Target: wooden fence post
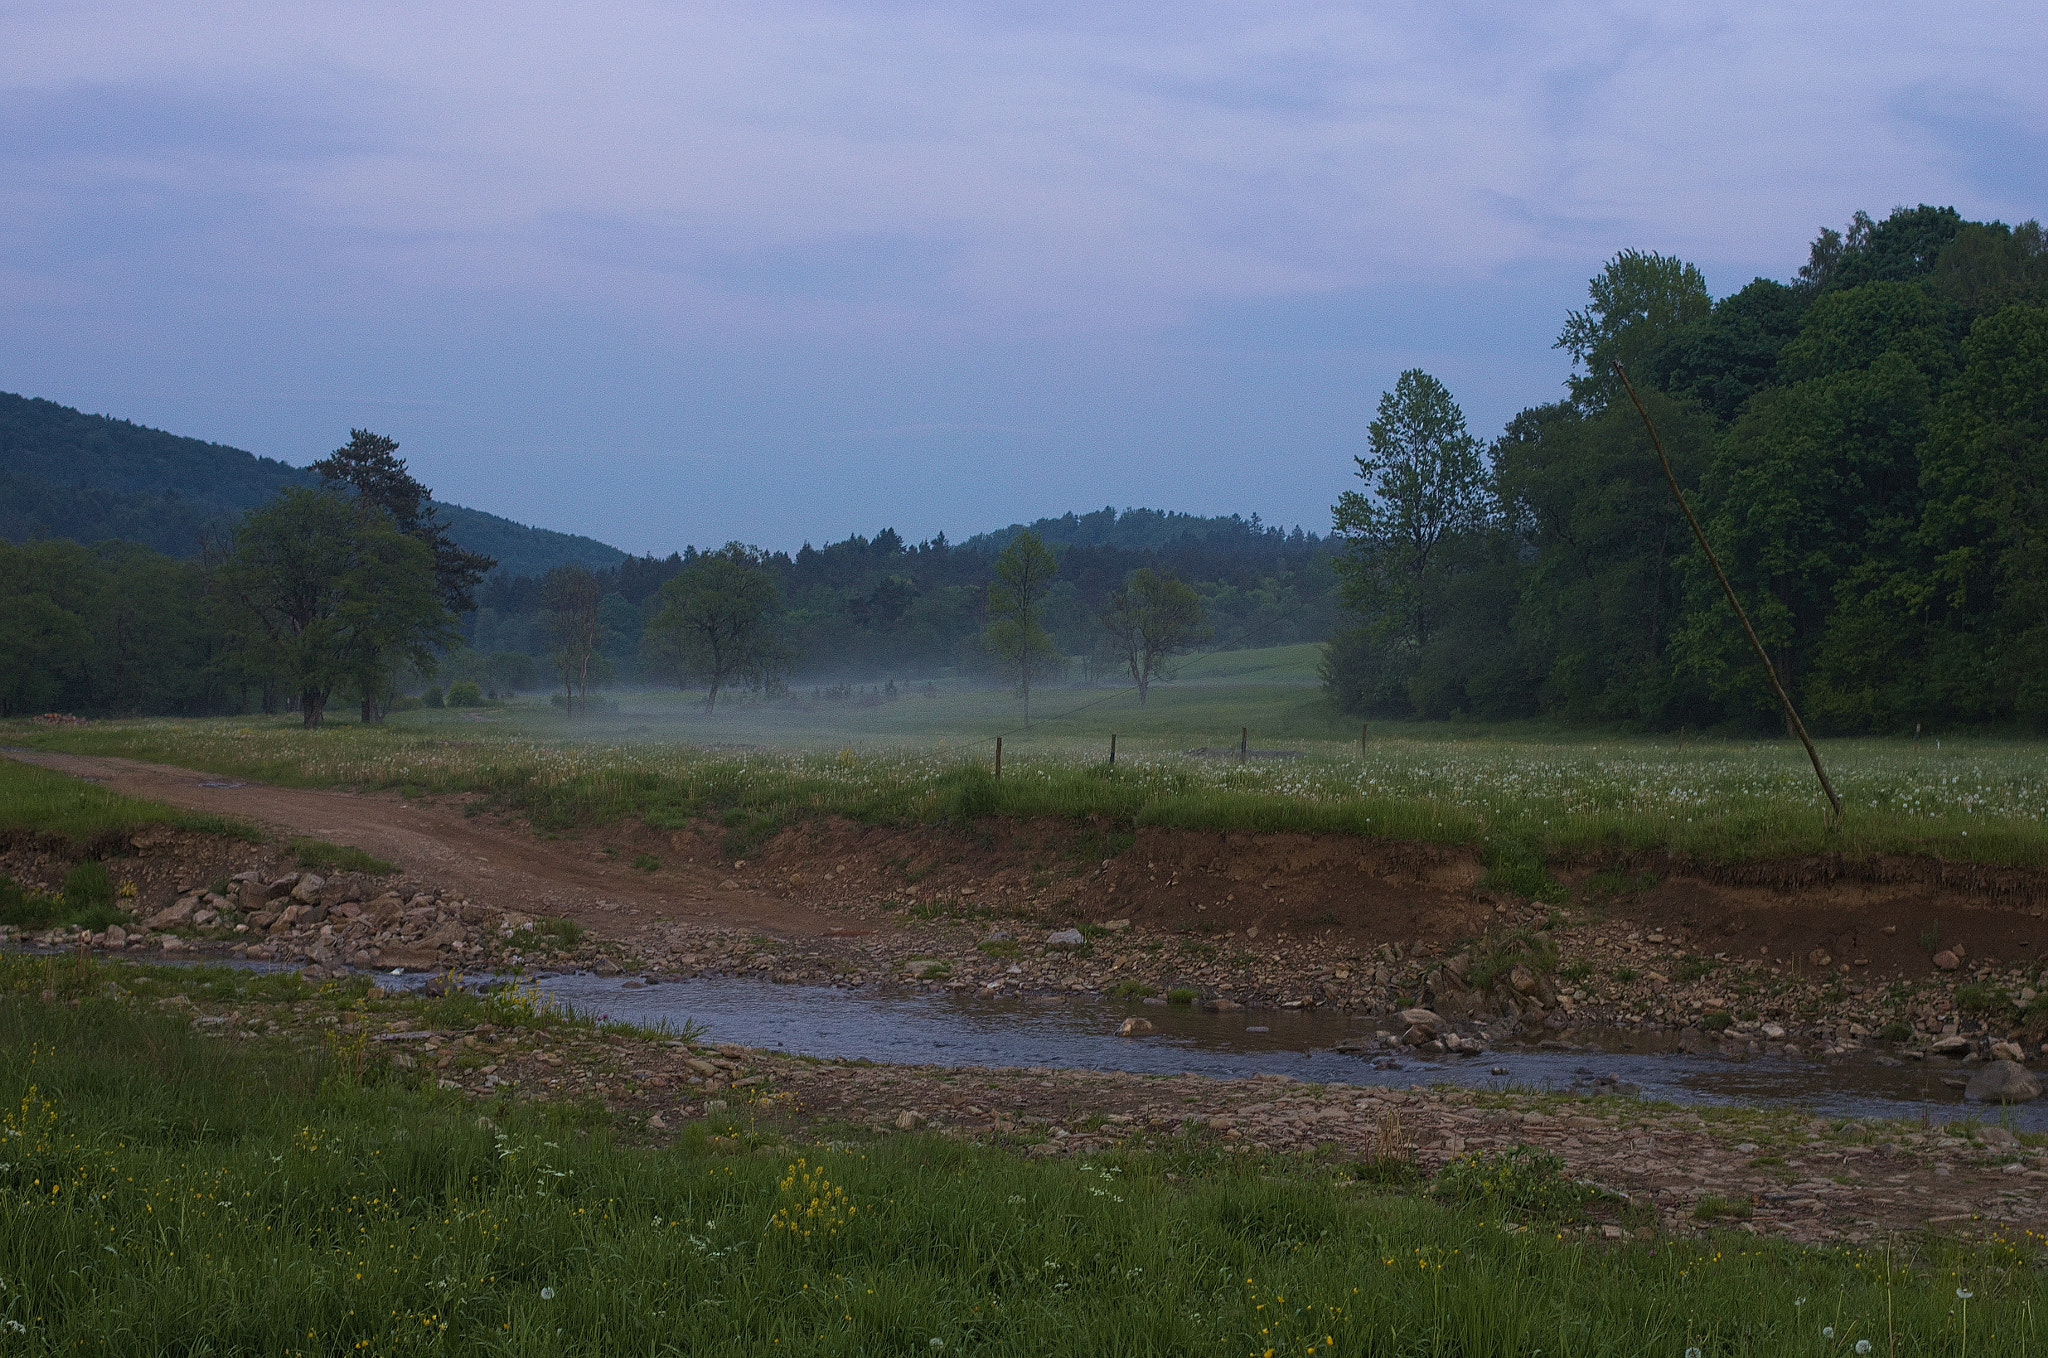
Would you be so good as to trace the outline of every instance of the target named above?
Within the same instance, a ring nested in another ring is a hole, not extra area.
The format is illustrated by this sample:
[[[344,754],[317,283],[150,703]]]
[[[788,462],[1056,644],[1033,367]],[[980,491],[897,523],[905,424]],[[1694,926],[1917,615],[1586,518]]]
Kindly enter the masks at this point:
[[[1109,755],[1109,766],[1113,768],[1116,761],[1116,746],[1117,738],[1116,733],[1112,732],[1110,736]]]
[[[995,780],[1000,781],[1002,766],[1003,738],[998,736],[995,742],[995,750],[994,773]]]

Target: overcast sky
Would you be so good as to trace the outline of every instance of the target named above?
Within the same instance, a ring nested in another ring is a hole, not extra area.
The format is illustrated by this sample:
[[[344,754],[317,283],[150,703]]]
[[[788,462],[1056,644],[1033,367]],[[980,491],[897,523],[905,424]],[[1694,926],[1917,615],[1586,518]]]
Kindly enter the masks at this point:
[[[783,548],[894,526],[912,540],[1110,504],[1249,515],[1324,530],[1378,396],[1408,366],[1441,377],[1485,437],[1523,406],[1556,398],[1568,367],[1550,341],[1604,259],[1628,246],[1699,263],[1717,295],[1796,269],[1818,228],[1923,200],[2010,222],[2048,214],[2048,7],[2035,0],[1932,4],[1252,3],[613,3],[8,3],[0,26],[0,387],[304,463],[341,444],[354,424],[389,434],[440,497],[644,552],[740,539]]]

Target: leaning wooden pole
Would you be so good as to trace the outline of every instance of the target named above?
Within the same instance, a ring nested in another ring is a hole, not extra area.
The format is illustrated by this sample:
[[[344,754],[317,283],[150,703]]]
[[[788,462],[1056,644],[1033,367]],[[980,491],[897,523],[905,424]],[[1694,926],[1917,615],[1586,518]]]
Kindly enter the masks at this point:
[[[1821,786],[1838,821],[1843,817],[1843,805],[1828,777],[1815,747],[1776,671],[1694,513],[1680,490],[1667,453],[1650,415],[1622,365],[1617,361],[1610,363],[1646,426],[1670,489],[1718,580],[1784,711],[1788,725],[1802,742]]]

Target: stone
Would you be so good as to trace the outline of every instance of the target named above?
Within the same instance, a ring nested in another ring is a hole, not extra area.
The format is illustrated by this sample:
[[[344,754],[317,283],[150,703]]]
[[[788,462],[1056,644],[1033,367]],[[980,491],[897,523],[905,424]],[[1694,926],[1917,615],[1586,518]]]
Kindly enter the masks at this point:
[[[295,885],[290,890],[291,898],[301,903],[310,904],[317,902],[321,888],[325,886],[327,880],[315,874],[308,873],[301,876]]]
[[[1536,975],[1527,967],[1519,964],[1511,969],[1508,979],[1510,987],[1517,993],[1527,996],[1536,994],[1540,987]]]
[[[1201,1007],[1208,1012],[1228,1012],[1242,1010],[1244,1006],[1240,1003],[1225,997],[1218,996],[1204,1001]]]
[[[729,1106],[726,1100],[719,1099],[706,1100],[703,1106],[705,1114],[719,1113],[727,1111]]]
[[[1105,921],[1102,927],[1111,931],[1119,931],[1128,930],[1131,926],[1131,922],[1128,918]]]
[[[153,914],[144,921],[144,927],[162,929],[185,923],[190,920],[195,910],[196,903],[189,899],[180,901]]]
[[[1943,950],[1935,954],[1932,960],[1935,967],[1939,969],[1952,971],[1957,969],[1961,961],[1955,952],[1948,950]]]
[[[119,925],[113,925],[106,930],[103,939],[106,946],[113,947],[125,946],[128,939],[128,933]]]
[[[443,948],[463,941],[466,935],[461,925],[453,921],[448,921],[424,935],[420,941],[420,947]]]
[[[1974,1074],[1966,1086],[1964,1096],[1968,1101],[2007,1103],[2025,1102],[2041,1097],[2043,1090],[2040,1080],[2016,1062],[2000,1060],[1988,1063]]]
[[[292,872],[269,882],[265,891],[266,900],[274,900],[289,894],[299,881],[299,874]]]
[[[1156,1031],[1153,1023],[1146,1019],[1138,1017],[1125,1018],[1119,1029],[1119,1034],[1123,1036],[1132,1036],[1150,1033]]]
[[[668,1125],[659,1112],[651,1115],[648,1119],[646,1125],[650,1130],[666,1130]]]
[[[1044,941],[1047,946],[1062,947],[1077,947],[1085,944],[1085,938],[1076,927],[1048,932]]]
[[[1988,1053],[1992,1059],[2024,1062],[2025,1054],[2021,1046],[2010,1041],[1999,1041],[1991,1044]]]
[[[1786,1031],[1783,1026],[1775,1023],[1766,1023],[1759,1029],[1765,1038],[1772,1041],[1782,1041],[1786,1035]]]
[[[1417,1007],[1400,1011],[1394,1016],[1398,1022],[1411,1028],[1425,1029],[1432,1036],[1445,1026],[1442,1018],[1435,1012],[1426,1008]]]
[[[904,1110],[898,1114],[894,1121],[894,1125],[898,1130],[905,1131],[914,1130],[925,1123],[927,1119],[922,1115],[912,1110]]]
[[[1969,1039],[1957,1034],[1947,1034],[1930,1043],[1928,1050],[1933,1054],[1952,1057],[1961,1055],[1969,1050]]]
[[[2016,1148],[2019,1144],[2016,1135],[2007,1128],[1995,1126],[1978,1128],[1977,1138],[1983,1144],[2003,1149]]]
[[[599,976],[611,977],[623,974],[623,968],[610,957],[600,957],[591,970]]]

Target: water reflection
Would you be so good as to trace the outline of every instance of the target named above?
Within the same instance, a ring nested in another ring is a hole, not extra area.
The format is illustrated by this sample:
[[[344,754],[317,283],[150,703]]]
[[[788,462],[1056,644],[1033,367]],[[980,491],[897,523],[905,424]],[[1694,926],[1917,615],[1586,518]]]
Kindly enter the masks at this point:
[[[1935,1120],[1982,1116],[2025,1130],[2048,1130],[2048,1107],[2042,1102],[2002,1110],[1961,1103],[1960,1091],[1941,1084],[1966,1072],[1950,1064],[1881,1066],[1873,1055],[1826,1062],[1780,1058],[1737,1059],[1654,1050],[1656,1035],[1612,1034],[1612,1048],[1595,1051],[1502,1049],[1473,1058],[1401,1059],[1400,1069],[1374,1070],[1369,1060],[1329,1050],[1341,1039],[1372,1033],[1375,1023],[1331,1012],[1257,1011],[1211,1014],[1176,1006],[1053,996],[992,999],[955,994],[883,994],[717,978],[649,983],[579,974],[542,978],[541,988],[580,1013],[646,1024],[696,1022],[715,1040],[818,1056],[907,1064],[1060,1067],[1232,1078],[1279,1072],[1308,1081],[1362,1085],[1449,1084],[1472,1087],[1562,1089],[1606,1075],[1638,1086],[1645,1097],[1683,1103],[1784,1104],[1831,1115]],[[1119,1038],[1115,1028],[1133,1014],[1150,1020],[1158,1031],[1145,1037]]]

